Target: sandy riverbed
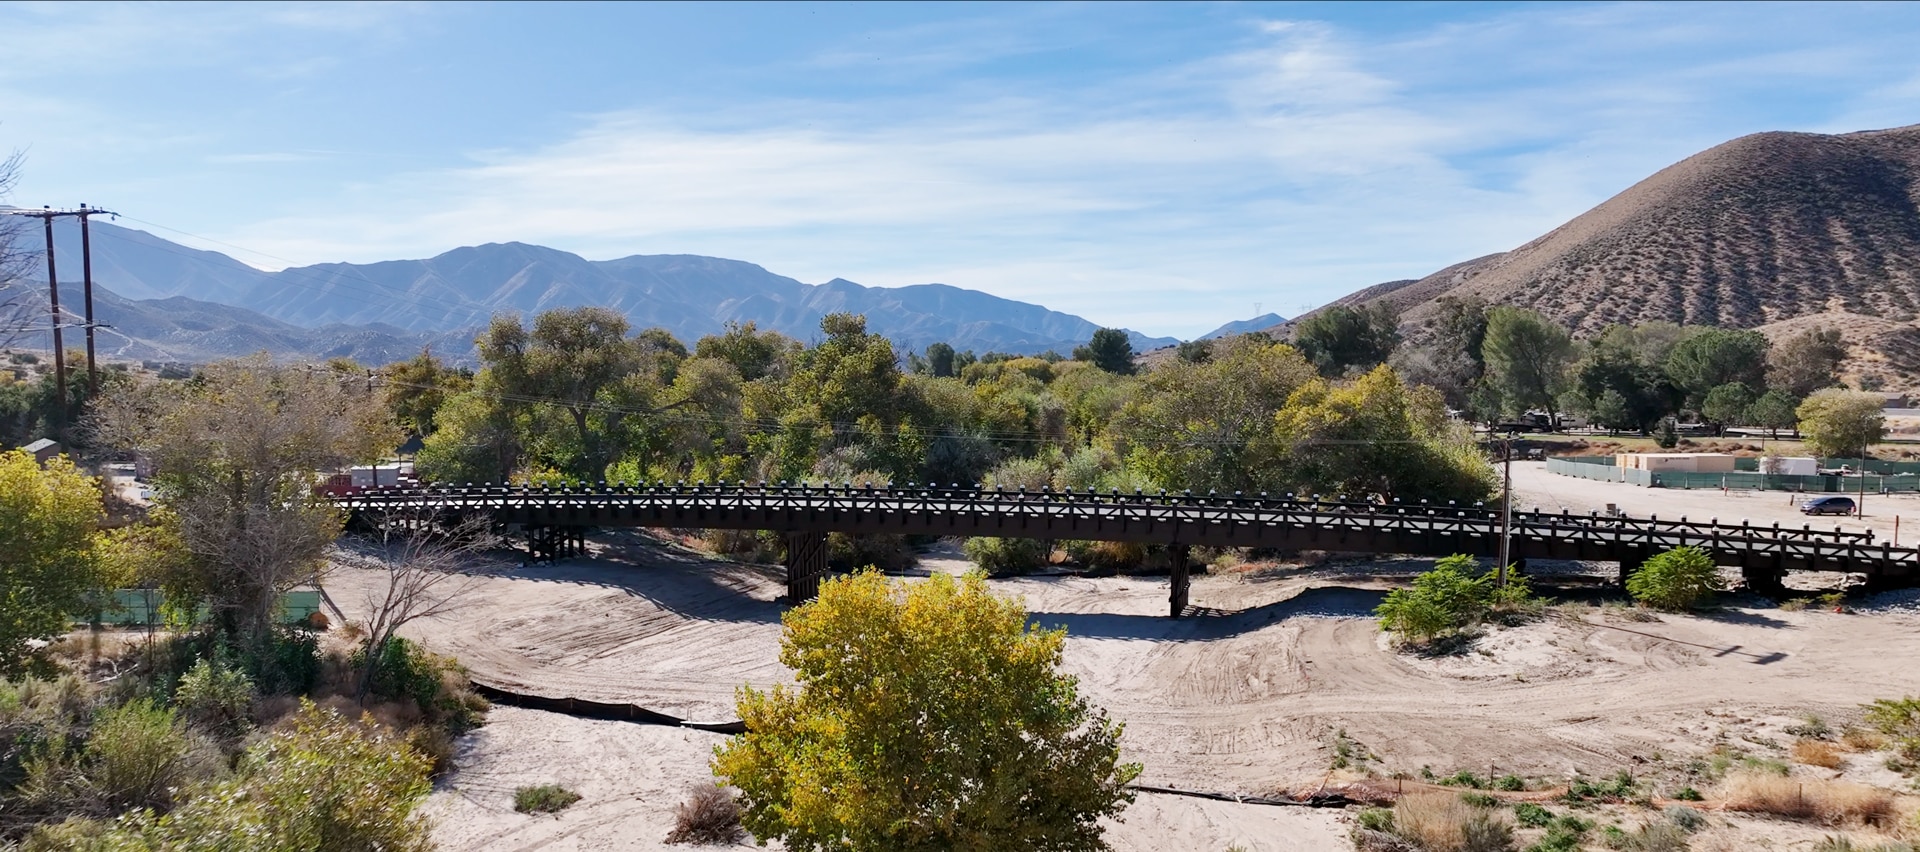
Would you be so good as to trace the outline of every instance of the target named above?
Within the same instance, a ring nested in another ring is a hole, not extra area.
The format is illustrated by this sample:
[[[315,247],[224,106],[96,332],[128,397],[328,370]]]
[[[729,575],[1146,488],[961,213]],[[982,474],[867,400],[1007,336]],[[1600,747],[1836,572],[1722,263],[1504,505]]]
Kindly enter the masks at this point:
[[[1813,712],[1842,721],[1863,701],[1920,688],[1920,617],[1900,610],[1864,615],[1781,611],[1759,601],[1710,616],[1621,623],[1593,609],[1491,634],[1466,656],[1425,660],[1393,652],[1367,614],[1385,592],[1429,563],[1405,560],[1198,577],[1192,594],[1203,616],[1168,619],[1165,579],[1048,577],[995,581],[997,591],[1023,596],[1037,621],[1068,628],[1065,664],[1093,700],[1126,723],[1125,758],[1145,764],[1144,783],[1242,794],[1309,789],[1327,781],[1337,731],[1375,758],[1365,766],[1378,774],[1494,770],[1538,777],[1598,774],[1703,752],[1708,742]],[[591,558],[516,568],[485,580],[458,614],[408,631],[434,649],[457,656],[484,682],[529,692],[635,703],[696,721],[730,719],[735,686],[779,682],[780,569],[712,560],[633,532],[596,538]],[[462,745],[461,767],[430,803],[446,849],[649,849],[669,830],[673,805],[700,779],[718,735],[502,708]],[[1111,834],[1119,849],[1341,849],[1346,827],[1339,813],[1144,795]],[[573,785],[586,799],[560,817],[529,818],[510,811],[513,787],[552,781]],[[328,584],[351,616],[375,574],[343,567]],[[931,559],[928,570],[954,570],[955,563]]]

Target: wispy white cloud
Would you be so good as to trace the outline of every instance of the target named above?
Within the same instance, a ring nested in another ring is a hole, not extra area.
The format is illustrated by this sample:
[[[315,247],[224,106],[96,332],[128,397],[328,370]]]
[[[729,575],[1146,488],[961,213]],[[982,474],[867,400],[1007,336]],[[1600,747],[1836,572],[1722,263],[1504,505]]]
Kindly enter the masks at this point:
[[[581,117],[562,139],[511,149],[470,151],[454,166],[368,175],[287,215],[214,231],[224,240],[300,261],[389,259],[488,241],[537,241],[597,258],[649,252],[692,252],[742,258],[809,281],[838,276],[881,286],[942,280],[1157,333],[1198,334],[1261,303],[1287,314],[1381,280],[1414,276],[1533,238],[1670,162],[1736,134],[1781,124],[1781,113],[1763,107],[1771,86],[1795,86],[1847,93],[1787,124],[1806,130],[1870,115],[1883,125],[1920,103],[1920,81],[1901,31],[1838,38],[1801,7],[1773,7],[1765,16],[1733,8],[1626,5],[1505,9],[1408,33],[1375,36],[1312,20],[1256,21],[1209,56],[1087,83],[940,76],[991,59],[1049,50],[1017,15],[874,33],[874,46],[832,44],[806,63],[837,71],[890,61],[886,73],[924,82],[903,96],[753,98],[696,110],[626,109]],[[219,164],[269,164],[282,153],[223,154]]]

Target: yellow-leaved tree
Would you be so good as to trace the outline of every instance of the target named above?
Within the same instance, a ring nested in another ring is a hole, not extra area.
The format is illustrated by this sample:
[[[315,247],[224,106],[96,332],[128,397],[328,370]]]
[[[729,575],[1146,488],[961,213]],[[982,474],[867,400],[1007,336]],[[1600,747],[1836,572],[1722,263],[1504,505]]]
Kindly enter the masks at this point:
[[[799,681],[793,688],[740,689],[739,709],[748,731],[716,750],[715,774],[742,791],[743,825],[759,839],[779,838],[791,850],[1095,850],[1105,848],[1100,819],[1116,814],[1133,800],[1127,786],[1141,767],[1119,762],[1120,725],[1079,696],[1075,679],[1057,672],[1065,632],[1030,627],[1021,602],[993,595],[979,574],[958,578],[940,574],[908,585],[870,571],[823,583],[818,600],[787,613],[781,656]]]
[[[26,661],[29,640],[52,638],[66,631],[88,592],[98,587],[95,535],[103,514],[100,492],[93,480],[80,472],[62,455],[41,466],[23,450],[0,453],[0,676],[15,674]]]

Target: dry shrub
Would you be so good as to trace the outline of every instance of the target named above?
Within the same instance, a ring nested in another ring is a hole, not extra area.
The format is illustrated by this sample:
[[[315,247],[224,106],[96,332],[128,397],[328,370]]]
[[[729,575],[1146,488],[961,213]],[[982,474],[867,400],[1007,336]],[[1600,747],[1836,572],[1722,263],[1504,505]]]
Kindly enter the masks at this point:
[[[407,742],[412,748],[431,762],[429,771],[430,777],[440,777],[453,769],[455,765],[455,739],[445,728],[438,726],[421,726],[408,731]]]
[[[741,825],[742,811],[736,799],[728,789],[712,784],[695,785],[687,799],[676,808],[675,825],[664,841],[671,844],[734,844],[745,838],[745,832]]]
[[[1877,732],[1867,729],[1851,727],[1842,732],[1841,742],[1848,748],[1857,752],[1868,752],[1877,750],[1886,746],[1888,742],[1887,738]]]
[[[1422,852],[1419,846],[1394,834],[1388,832],[1359,828],[1352,831],[1350,836],[1356,852]]]
[[[1894,812],[1894,796],[1888,791],[1850,782],[1797,778],[1750,772],[1738,772],[1729,776],[1725,783],[1724,797],[1729,810],[1768,814],[1795,819],[1816,820],[1827,825],[1858,824],[1872,825],[1886,823]]]
[[[1791,757],[1798,763],[1830,769],[1839,769],[1845,762],[1840,755],[1840,748],[1832,743],[1811,739],[1799,739],[1791,747]]]
[[[1086,551],[1082,559],[1089,567],[1099,570],[1107,570],[1119,572],[1138,570],[1147,557],[1145,545],[1135,542],[1095,541]]]
[[[1454,793],[1425,792],[1404,796],[1394,805],[1394,831],[1429,852],[1494,852],[1511,847],[1511,826],[1486,809],[1471,805]]]

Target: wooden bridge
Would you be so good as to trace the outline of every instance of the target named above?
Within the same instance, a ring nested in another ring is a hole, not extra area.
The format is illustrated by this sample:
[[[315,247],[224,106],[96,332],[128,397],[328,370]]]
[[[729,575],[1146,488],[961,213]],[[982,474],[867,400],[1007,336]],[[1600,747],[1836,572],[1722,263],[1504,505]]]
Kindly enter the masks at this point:
[[[810,600],[827,570],[825,536],[830,532],[1124,541],[1169,545],[1172,551],[1170,613],[1177,617],[1187,609],[1190,572],[1187,555],[1190,546],[1255,547],[1397,554],[1497,556],[1501,534],[1500,510],[1483,506],[1353,502],[1268,495],[1006,490],[951,487],[876,488],[861,486],[757,485],[741,483],[567,487],[466,485],[384,488],[336,498],[336,504],[368,521],[397,516],[491,516],[496,523],[521,525],[532,557],[549,559],[580,553],[589,527],[664,527],[769,530],[785,533],[789,601]],[[1530,558],[1619,562],[1622,579],[1655,554],[1683,546],[1698,547],[1724,566],[1738,567],[1752,589],[1775,592],[1788,571],[1835,571],[1862,574],[1871,588],[1920,584],[1920,550],[1873,541],[1873,534],[1802,528],[1515,511],[1511,518],[1510,555],[1519,564]]]

